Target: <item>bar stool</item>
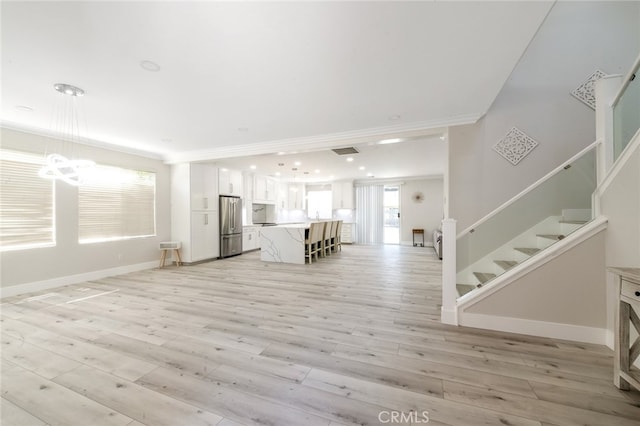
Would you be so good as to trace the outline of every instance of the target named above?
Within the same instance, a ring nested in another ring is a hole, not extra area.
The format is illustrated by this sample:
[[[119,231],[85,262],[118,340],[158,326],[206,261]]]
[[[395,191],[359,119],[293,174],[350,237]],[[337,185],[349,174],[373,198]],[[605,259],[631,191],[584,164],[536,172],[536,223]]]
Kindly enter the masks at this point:
[[[176,266],[182,266],[182,261],[180,253],[181,242],[177,241],[168,241],[159,243],[159,248],[161,251],[160,265],[159,266],[160,268],[164,267],[167,257],[168,251],[170,255],[171,252],[175,253],[176,259]]]

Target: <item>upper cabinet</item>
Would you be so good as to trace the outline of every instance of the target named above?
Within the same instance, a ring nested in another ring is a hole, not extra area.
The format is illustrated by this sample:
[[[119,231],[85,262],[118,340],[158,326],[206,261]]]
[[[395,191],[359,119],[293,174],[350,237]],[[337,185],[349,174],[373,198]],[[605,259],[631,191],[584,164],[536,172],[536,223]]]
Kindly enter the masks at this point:
[[[284,182],[275,182],[276,196],[276,209],[281,210],[288,209],[288,184]]]
[[[266,204],[275,204],[277,200],[277,196],[276,183],[274,179],[264,176],[260,176],[256,175],[254,178],[254,202]]]
[[[355,209],[354,196],[354,192],[353,181],[343,181],[341,182],[336,182],[332,183],[332,209]]]
[[[288,188],[288,210],[305,210],[305,205],[304,201],[305,199],[305,185],[302,183],[289,183]]]
[[[191,186],[190,186],[191,210],[218,210],[218,184],[217,167],[210,164],[206,164],[192,163],[189,168]]]
[[[242,197],[243,195],[243,179],[241,171],[224,168],[220,168],[218,176],[218,186],[220,195],[228,195]]]

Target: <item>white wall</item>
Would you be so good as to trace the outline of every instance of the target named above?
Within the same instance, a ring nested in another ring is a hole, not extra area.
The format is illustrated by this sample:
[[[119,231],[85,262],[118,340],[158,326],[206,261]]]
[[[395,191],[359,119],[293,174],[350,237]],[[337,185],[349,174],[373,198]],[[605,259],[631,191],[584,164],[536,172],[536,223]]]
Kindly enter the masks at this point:
[[[595,140],[595,112],[569,94],[597,68],[609,74],[626,73],[630,68],[640,49],[638,19],[640,2],[557,2],[486,115],[477,124],[450,128],[449,133],[449,156],[450,216],[458,221],[458,230],[464,229],[512,197]],[[515,167],[491,149],[514,125],[539,142],[538,146]]]
[[[401,187],[401,194],[400,207],[401,221],[400,240],[402,244],[412,244],[412,229],[424,229],[425,233],[424,237],[425,241],[425,245],[432,245],[432,234],[435,229],[439,229],[443,218],[443,189],[444,185],[442,177],[432,179],[406,180]],[[412,199],[413,195],[418,192],[424,194],[424,199],[421,203],[416,202]]]
[[[69,142],[61,142],[48,137],[1,128],[2,147],[43,154],[46,148],[49,152],[62,149],[71,149],[81,157],[91,159],[100,164],[139,169],[156,172],[156,215],[157,237],[78,245],[77,200],[77,188],[64,183],[56,183],[56,236],[57,242],[56,247],[0,252],[1,271],[0,276],[3,295],[14,294],[21,289],[30,289],[30,286],[12,287],[27,284],[40,284],[43,289],[55,283],[67,283],[74,280],[73,276],[83,275],[90,276],[101,271],[125,271],[129,268],[139,268],[155,264],[159,258],[158,245],[160,241],[170,239],[171,228],[170,219],[170,169],[162,161],[114,151],[82,145],[71,147]]]

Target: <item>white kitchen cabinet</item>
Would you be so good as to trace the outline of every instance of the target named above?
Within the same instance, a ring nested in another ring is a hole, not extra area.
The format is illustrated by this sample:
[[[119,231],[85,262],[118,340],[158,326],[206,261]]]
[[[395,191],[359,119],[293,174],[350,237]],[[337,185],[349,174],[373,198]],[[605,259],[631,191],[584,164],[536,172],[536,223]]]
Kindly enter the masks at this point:
[[[218,184],[217,167],[211,164],[192,163],[190,166],[190,182],[191,204],[191,210],[218,210],[218,189],[217,191]]]
[[[353,181],[344,181],[342,182],[336,182],[332,183],[332,209],[354,209],[354,194]]]
[[[288,208],[288,184],[283,182],[276,182],[275,186],[276,188],[276,210],[283,210]]]
[[[260,235],[259,233],[260,227],[256,226],[244,226],[243,229],[243,252],[254,250],[260,248]]]
[[[219,215],[218,211],[194,211],[191,215],[191,253],[189,261],[194,262],[209,259],[213,259],[219,257]]]
[[[344,223],[343,221],[341,232],[341,242],[347,244],[352,244],[355,240],[354,234],[355,228],[354,224],[352,223]]]
[[[226,195],[242,197],[243,195],[243,179],[241,171],[224,168],[219,168],[218,181],[218,187],[220,195]]]
[[[305,187],[303,183],[289,183],[288,188],[288,210],[305,210]]]
[[[252,206],[254,198],[254,177],[252,173],[245,172],[243,175],[243,194],[242,198],[243,222],[244,225],[251,224],[252,222]]]
[[[265,204],[275,204],[277,199],[276,183],[275,180],[269,177],[256,175],[254,178],[254,202]]]
[[[181,255],[184,262],[188,263],[217,258],[219,254],[219,215],[217,175],[217,169],[214,165],[182,163],[173,165],[171,169],[171,227],[172,233],[171,240],[181,242]]]

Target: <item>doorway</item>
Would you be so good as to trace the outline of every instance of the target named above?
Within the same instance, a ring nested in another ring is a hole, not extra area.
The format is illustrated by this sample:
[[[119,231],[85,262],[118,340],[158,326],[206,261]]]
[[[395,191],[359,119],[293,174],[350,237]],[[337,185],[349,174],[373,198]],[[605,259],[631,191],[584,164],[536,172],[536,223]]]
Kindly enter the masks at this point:
[[[384,229],[383,240],[384,244],[400,244],[400,202],[400,186],[389,186],[385,185],[384,190],[383,204],[384,208]]]

